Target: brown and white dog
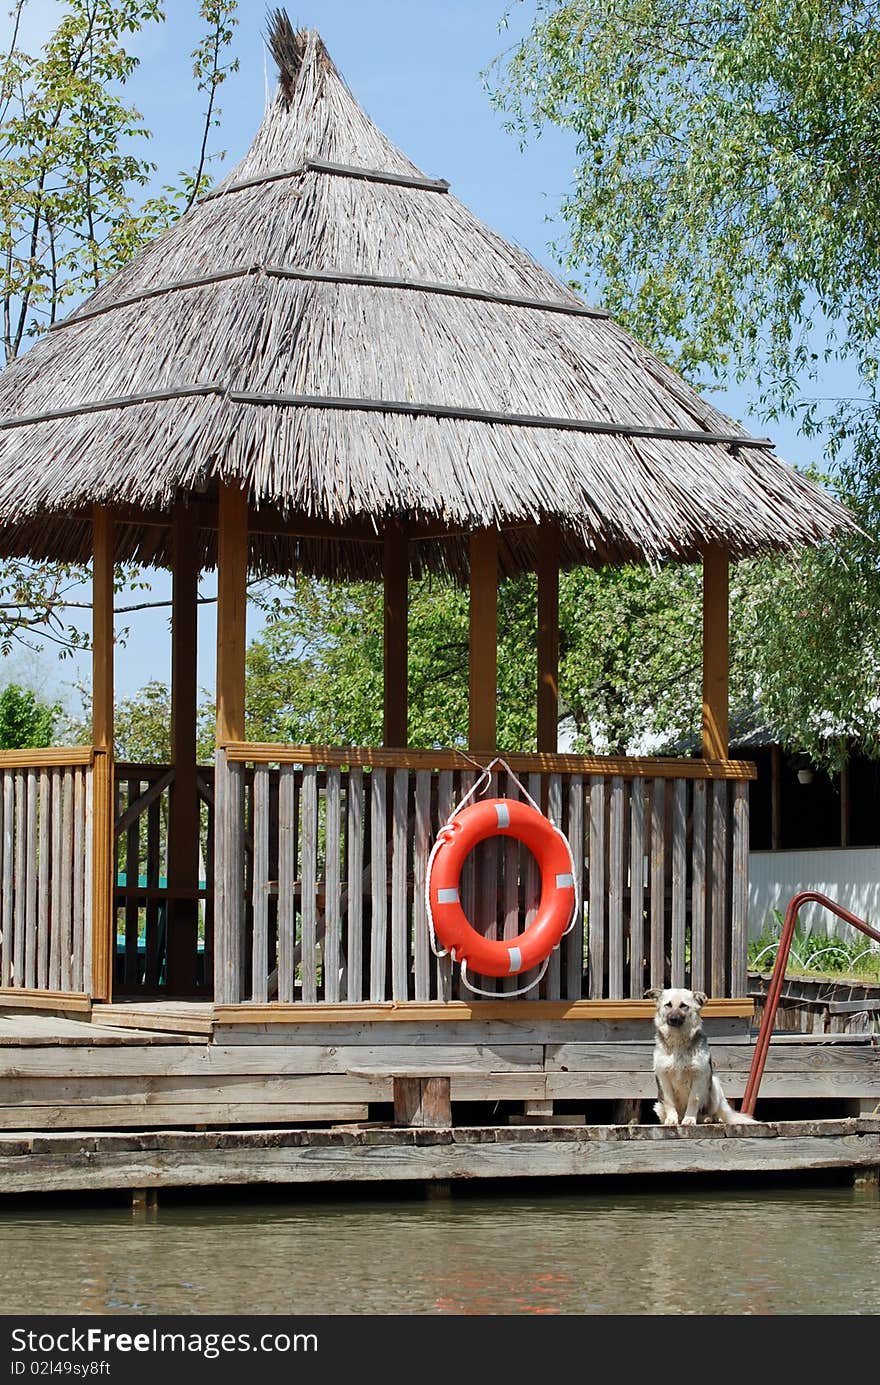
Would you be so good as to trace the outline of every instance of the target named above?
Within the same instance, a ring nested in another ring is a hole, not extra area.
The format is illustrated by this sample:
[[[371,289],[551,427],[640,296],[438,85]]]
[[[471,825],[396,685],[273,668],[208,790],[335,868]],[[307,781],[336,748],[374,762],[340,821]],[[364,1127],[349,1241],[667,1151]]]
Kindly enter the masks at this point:
[[[653,988],[645,992],[645,997],[657,1001],[654,1018],[655,1038],[653,1066],[659,1097],[653,1108],[660,1122],[666,1126],[719,1122],[727,1124],[752,1123],[752,1117],[733,1110],[726,1098],[714,1070],[708,1042],[702,1028],[701,1009],[708,997],[702,992],[678,988],[663,989]]]

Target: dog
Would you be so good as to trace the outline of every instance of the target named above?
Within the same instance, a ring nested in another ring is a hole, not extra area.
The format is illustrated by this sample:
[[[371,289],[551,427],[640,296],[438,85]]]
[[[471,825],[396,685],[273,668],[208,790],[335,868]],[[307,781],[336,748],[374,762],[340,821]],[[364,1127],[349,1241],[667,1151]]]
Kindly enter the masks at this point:
[[[655,1038],[653,1066],[659,1097],[653,1109],[662,1125],[669,1126],[708,1123],[740,1124],[753,1123],[753,1118],[732,1108],[724,1095],[719,1079],[715,1076],[708,1042],[702,1028],[701,1009],[708,999],[704,992],[679,988],[664,989],[653,988],[645,992],[645,997],[657,1001],[654,1018]]]

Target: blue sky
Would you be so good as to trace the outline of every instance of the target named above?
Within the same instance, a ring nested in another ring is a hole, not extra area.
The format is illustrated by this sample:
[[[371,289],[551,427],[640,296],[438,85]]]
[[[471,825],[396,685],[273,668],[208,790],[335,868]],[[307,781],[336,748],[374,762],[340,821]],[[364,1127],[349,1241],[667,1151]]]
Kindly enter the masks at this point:
[[[369,115],[428,175],[449,179],[456,194],[485,222],[560,274],[549,245],[562,232],[554,213],[570,184],[575,161],[573,140],[560,132],[549,132],[523,150],[493,109],[481,74],[510,43],[533,5],[514,6],[510,31],[498,30],[506,0],[302,0],[287,7],[294,24],[319,29],[333,58]],[[190,54],[199,37],[198,0],[166,0],[167,23],[139,36],[135,48],[141,63],[129,91],[152,133],[151,152],[161,183],[194,164],[202,99],[192,79]],[[241,69],[221,87],[222,125],[213,135],[213,149],[226,151],[226,158],[210,165],[215,178],[244,154],[262,117],[268,83],[274,88],[274,66],[263,43],[267,7],[259,0],[240,0],[235,46]],[[170,649],[166,611],[125,616],[132,633],[115,661],[118,696],[130,695],[151,678],[170,679]],[[735,386],[713,396],[715,403],[762,435],[770,432],[782,457],[802,465],[817,458],[818,445],[798,438],[792,425],[775,424],[769,429],[749,414],[747,391]],[[77,677],[88,678],[88,660],[60,663],[49,653],[38,662],[13,655],[4,671],[6,677],[26,677],[75,706],[79,698],[69,690]],[[53,0],[30,0],[24,42],[35,47],[64,12]],[[199,676],[206,689],[213,686],[215,626],[211,606],[201,610]],[[168,579],[160,573],[153,585],[157,598],[168,596]],[[258,618],[249,619],[249,634],[260,628]],[[208,578],[203,593],[213,591]]]

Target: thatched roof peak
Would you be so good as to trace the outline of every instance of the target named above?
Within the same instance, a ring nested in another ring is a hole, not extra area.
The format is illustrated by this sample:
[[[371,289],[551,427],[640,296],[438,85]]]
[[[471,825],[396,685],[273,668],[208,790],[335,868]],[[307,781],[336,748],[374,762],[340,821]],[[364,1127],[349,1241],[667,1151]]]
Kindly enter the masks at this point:
[[[533,564],[536,524],[552,523],[560,530],[564,563],[697,557],[708,542],[726,545],[734,556],[822,540],[851,521],[831,497],[774,458],[769,445],[720,413],[602,312],[587,305],[542,266],[477,220],[440,179],[421,172],[369,119],[332,63],[317,32],[295,30],[283,10],[270,14],[268,42],[279,64],[280,84],[247,153],[222,182],[0,376],[0,553],[79,561],[90,553],[89,507],[95,502],[154,512],[151,527],[134,521],[120,531],[118,555],[163,563],[171,550],[168,529],[154,523],[180,496],[211,496],[221,478],[247,487],[253,506],[273,506],[311,538],[254,537],[251,557],[256,568],[364,576],[378,571],[381,547],[349,541],[399,521],[414,531],[450,530],[459,537],[415,541],[415,561],[461,573],[467,568],[467,531],[493,523],[507,530],[501,559],[509,572]],[[203,531],[203,562],[214,561],[213,533]],[[320,524],[339,527],[339,537],[315,539]]]

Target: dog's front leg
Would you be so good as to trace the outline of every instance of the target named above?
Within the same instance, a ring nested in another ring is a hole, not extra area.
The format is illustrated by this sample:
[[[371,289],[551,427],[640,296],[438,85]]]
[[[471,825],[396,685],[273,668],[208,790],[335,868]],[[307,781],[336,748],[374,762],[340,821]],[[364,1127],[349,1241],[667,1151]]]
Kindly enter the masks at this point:
[[[661,1069],[655,1073],[659,1099],[654,1108],[659,1121],[666,1126],[675,1126],[679,1123],[674,1091],[664,1072]]]
[[[695,1084],[689,1095],[686,1110],[681,1123],[683,1125],[696,1125],[697,1119],[701,1104],[701,1094],[698,1086]]]

